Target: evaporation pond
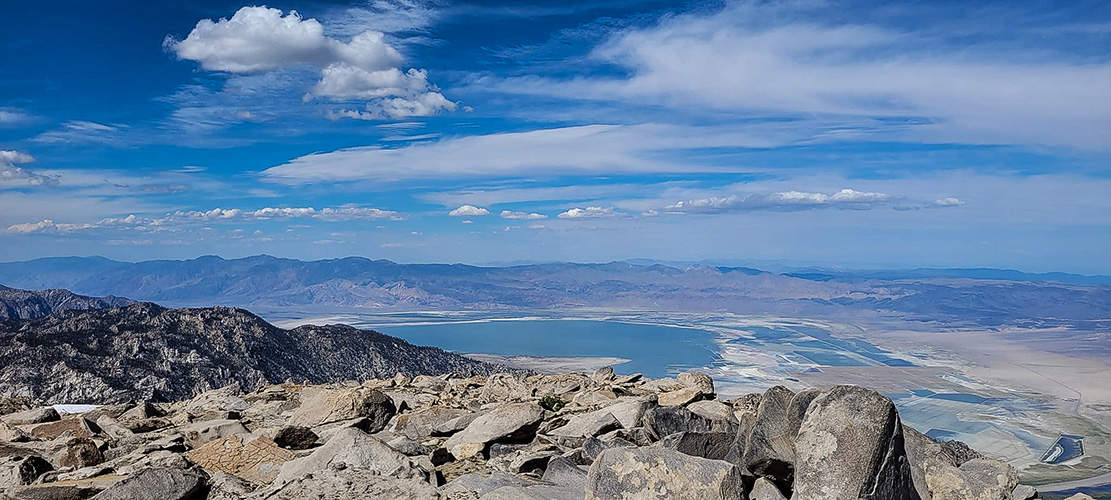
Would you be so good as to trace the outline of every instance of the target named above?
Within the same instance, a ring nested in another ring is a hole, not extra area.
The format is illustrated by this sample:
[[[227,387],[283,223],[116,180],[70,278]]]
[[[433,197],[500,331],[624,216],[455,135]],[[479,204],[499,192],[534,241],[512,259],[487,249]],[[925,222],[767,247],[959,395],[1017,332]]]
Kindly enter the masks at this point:
[[[378,325],[374,330],[404,339],[416,345],[434,346],[455,352],[557,357],[600,356],[625,358],[632,361],[615,366],[617,373],[641,373],[653,378],[669,376],[669,369],[692,369],[710,365],[718,356],[711,332],[695,329],[590,320],[516,320],[512,321],[497,321],[408,325]]]

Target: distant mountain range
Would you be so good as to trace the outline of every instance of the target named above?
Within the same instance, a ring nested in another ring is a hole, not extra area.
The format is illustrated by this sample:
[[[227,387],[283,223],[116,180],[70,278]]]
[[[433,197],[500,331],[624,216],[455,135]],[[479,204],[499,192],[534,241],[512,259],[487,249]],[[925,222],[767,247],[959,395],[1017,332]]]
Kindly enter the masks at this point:
[[[115,296],[99,297],[91,297],[79,295],[63,289],[51,289],[39,291],[31,291],[10,288],[0,285],[0,319],[31,319],[46,316],[55,312],[71,310],[84,310],[126,306],[135,303],[132,300]]]
[[[29,396],[51,403],[113,403],[131,400],[176,401],[235,382],[245,389],[292,380],[319,383],[393,377],[396,373],[437,375],[445,373],[486,374],[506,368],[475,361],[437,348],[413,346],[406,341],[368,330],[339,325],[299,327],[291,330],[281,329],[244,310],[224,307],[189,309],[167,309],[151,303],[138,303],[122,307],[64,311],[34,319],[0,319],[0,397]]]
[[[100,258],[51,258],[0,264],[0,283],[21,288],[65,288],[87,295],[119,295],[177,306],[227,305],[262,311],[437,310],[555,309],[585,307],[703,312],[724,311],[747,314],[835,316],[894,315],[906,319],[986,326],[1015,325],[1061,325],[1085,328],[1111,317],[1111,287],[1102,282],[1105,278],[1063,274],[1039,275],[992,269],[921,269],[905,271],[837,272],[815,270],[778,274],[745,267],[695,265],[686,267],[620,262],[601,264],[553,263],[499,267],[429,264],[406,264],[360,258],[307,261],[258,256],[229,260],[210,256],[189,260],[164,260],[129,263]]]

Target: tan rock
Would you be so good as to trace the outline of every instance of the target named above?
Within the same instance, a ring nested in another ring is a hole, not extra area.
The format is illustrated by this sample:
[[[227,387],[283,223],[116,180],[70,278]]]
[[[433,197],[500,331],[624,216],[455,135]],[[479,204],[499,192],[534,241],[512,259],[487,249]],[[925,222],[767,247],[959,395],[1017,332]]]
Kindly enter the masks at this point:
[[[227,473],[256,484],[269,484],[278,474],[283,464],[295,458],[294,453],[279,446],[266,437],[251,438],[247,436],[233,435],[208,442],[203,446],[188,453],[187,457],[189,461],[206,468]]]
[[[51,440],[68,433],[69,437],[90,438],[97,434],[99,430],[96,426],[82,417],[75,417],[47,423],[38,424],[30,430],[30,435],[35,438],[45,440]]]
[[[699,389],[689,387],[685,387],[680,389],[659,394],[657,402],[660,406],[684,406],[703,397],[705,393]]]

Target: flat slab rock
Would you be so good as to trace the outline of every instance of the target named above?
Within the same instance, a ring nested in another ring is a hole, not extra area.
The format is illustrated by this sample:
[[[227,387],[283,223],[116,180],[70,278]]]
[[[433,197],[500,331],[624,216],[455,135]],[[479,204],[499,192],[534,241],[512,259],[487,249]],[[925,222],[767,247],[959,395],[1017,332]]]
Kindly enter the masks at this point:
[[[740,472],[733,464],[718,460],[711,460],[689,456],[667,448],[616,448],[604,450],[588,471],[585,499],[590,500],[663,499],[680,500],[730,500],[744,498],[745,493]]]

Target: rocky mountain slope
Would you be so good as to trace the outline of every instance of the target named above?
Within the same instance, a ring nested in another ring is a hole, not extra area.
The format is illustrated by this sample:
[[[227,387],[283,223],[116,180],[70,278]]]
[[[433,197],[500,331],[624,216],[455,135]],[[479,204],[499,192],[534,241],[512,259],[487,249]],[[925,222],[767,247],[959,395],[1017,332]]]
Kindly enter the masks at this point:
[[[488,373],[498,368],[432,347],[418,347],[393,337],[345,326],[305,326],[290,330],[281,329],[244,310],[221,307],[194,309],[167,309],[151,303],[138,303],[126,307],[79,311],[65,311],[32,320],[0,319],[0,396],[26,395],[52,403],[102,403],[132,400],[169,401],[188,398],[209,389],[235,383],[250,390],[261,385],[292,380],[319,383],[389,376],[396,374]]]
[[[135,303],[131,300],[110,295],[106,297],[91,297],[79,295],[63,289],[52,289],[37,291],[20,290],[0,285],[0,319],[30,319],[46,316],[55,312],[71,310],[84,310],[126,306]]]
[[[180,261],[118,262],[101,258],[54,258],[15,263],[0,263],[0,282],[25,288],[65,288],[87,294],[118,294],[175,306],[224,305],[260,310],[336,311],[357,308],[374,309],[479,310],[593,307],[679,311],[726,311],[734,313],[827,316],[893,315],[901,318],[978,326],[1062,326],[1092,330],[1111,314],[1111,285],[1045,281],[1047,277],[993,273],[964,274],[994,279],[973,279],[957,274],[909,272],[905,277],[894,273],[833,275],[820,273],[778,274],[743,267],[642,265],[619,262],[604,264],[559,263],[497,267],[457,265],[405,264],[354,257],[328,260],[304,261],[263,256],[227,260],[212,256]]]
[[[1026,500],[1037,497],[1036,489],[1018,484],[1015,470],[1005,463],[988,459],[958,442],[937,442],[902,424],[893,402],[878,393],[855,386],[808,389],[795,393],[781,386],[725,402],[715,397],[713,379],[701,373],[684,373],[675,378],[649,380],[637,375],[619,376],[607,367],[592,374],[405,377],[326,386],[274,385],[243,394],[232,388],[217,389],[184,402],[107,405],[84,413],[62,417],[51,408],[34,408],[18,399],[19,411],[0,416],[0,496],[16,500],[92,498],[100,500],[155,498],[162,500],[323,499],[551,499],[908,500]]]

